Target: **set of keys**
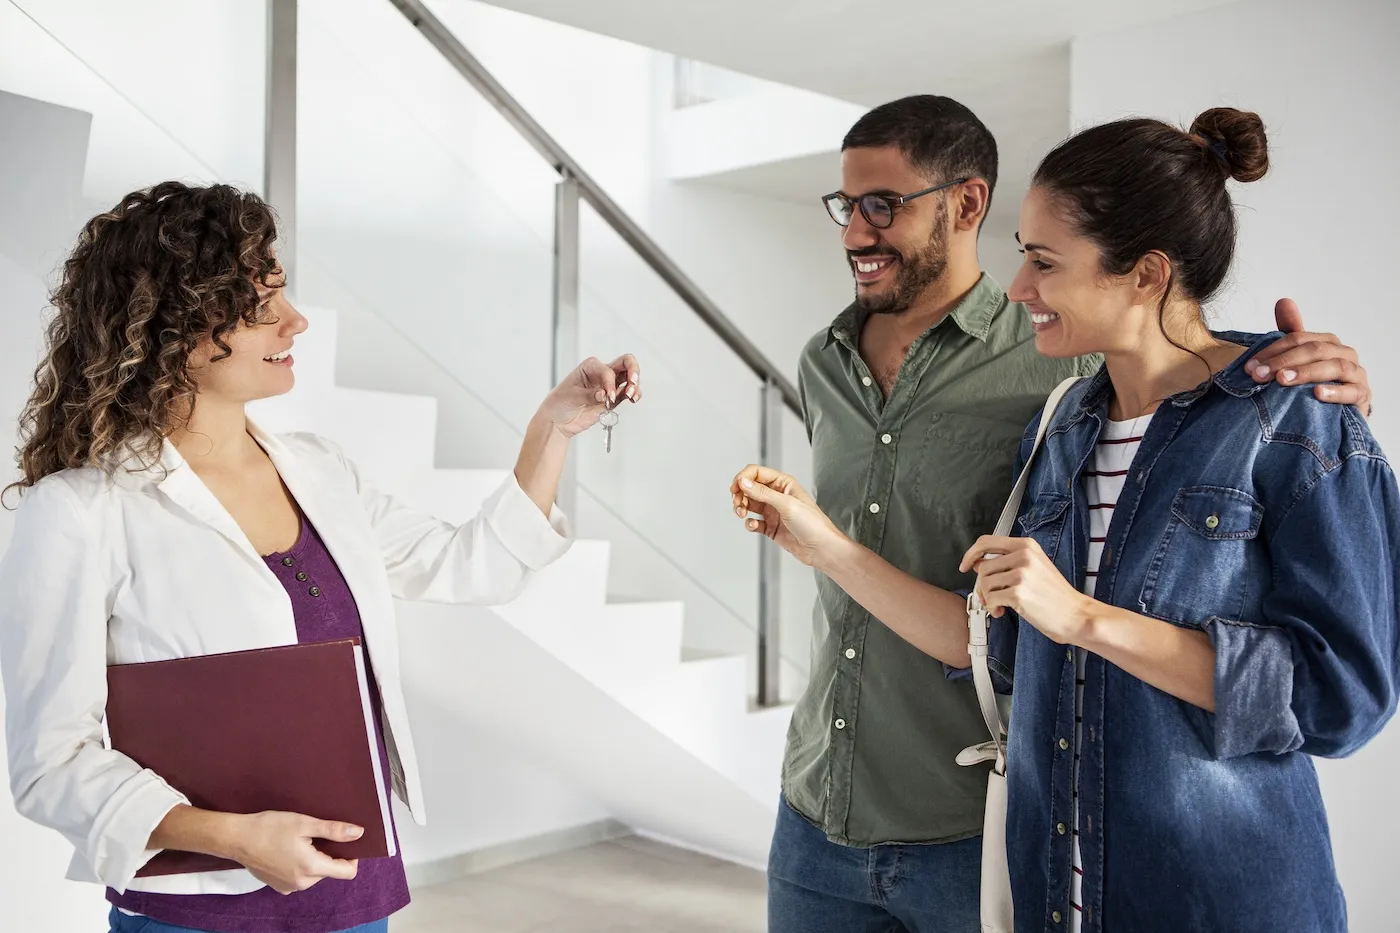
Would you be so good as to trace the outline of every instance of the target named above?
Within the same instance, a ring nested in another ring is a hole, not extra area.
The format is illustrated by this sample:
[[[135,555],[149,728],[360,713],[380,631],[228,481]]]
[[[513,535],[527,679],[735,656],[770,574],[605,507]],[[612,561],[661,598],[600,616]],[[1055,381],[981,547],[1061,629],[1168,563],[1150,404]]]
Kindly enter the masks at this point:
[[[626,397],[627,381],[618,384],[614,401],[606,403],[605,409],[599,416],[599,423],[603,428],[605,436],[605,453],[611,453],[612,445],[612,431],[620,419],[615,407]]]

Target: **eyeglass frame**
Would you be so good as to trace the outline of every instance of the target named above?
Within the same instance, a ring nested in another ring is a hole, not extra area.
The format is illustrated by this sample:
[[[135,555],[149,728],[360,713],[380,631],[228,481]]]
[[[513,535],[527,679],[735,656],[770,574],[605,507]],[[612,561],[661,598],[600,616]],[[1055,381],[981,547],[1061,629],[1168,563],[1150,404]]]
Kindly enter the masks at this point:
[[[844,223],[837,219],[828,205],[830,201],[840,201],[858,209],[866,222],[877,229],[887,229],[893,224],[895,208],[903,206],[914,199],[971,181],[971,177],[963,177],[902,196],[891,196],[879,194],[866,194],[853,199],[839,191],[828,194],[821,198],[821,202],[832,220],[843,228],[849,227],[850,220]],[[865,207],[864,202],[866,198],[875,198],[884,202],[889,206],[890,220],[886,225],[877,224],[870,216]],[[854,217],[854,209],[850,216]]]

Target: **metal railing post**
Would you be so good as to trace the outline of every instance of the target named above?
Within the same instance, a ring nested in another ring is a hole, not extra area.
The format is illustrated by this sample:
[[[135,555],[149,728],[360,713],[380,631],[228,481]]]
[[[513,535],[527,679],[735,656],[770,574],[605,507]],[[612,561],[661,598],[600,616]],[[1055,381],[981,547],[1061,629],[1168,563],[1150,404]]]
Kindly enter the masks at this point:
[[[759,543],[758,694],[759,706],[773,706],[780,702],[781,656],[780,649],[780,566],[781,550],[771,541],[762,536]],[[781,436],[784,399],[780,386],[769,380],[761,389],[759,463],[781,469]]]
[[[575,178],[565,175],[556,185],[553,263],[553,303],[552,324],[553,330],[551,384],[558,385],[579,362],[579,269],[580,265],[579,184]],[[577,455],[570,452],[555,501],[566,514],[577,519]]]
[[[278,257],[287,277],[289,293],[296,288],[296,232],[297,210],[296,196],[297,70],[297,33],[298,19],[297,0],[267,0],[266,93],[263,196],[277,210],[280,239]]]

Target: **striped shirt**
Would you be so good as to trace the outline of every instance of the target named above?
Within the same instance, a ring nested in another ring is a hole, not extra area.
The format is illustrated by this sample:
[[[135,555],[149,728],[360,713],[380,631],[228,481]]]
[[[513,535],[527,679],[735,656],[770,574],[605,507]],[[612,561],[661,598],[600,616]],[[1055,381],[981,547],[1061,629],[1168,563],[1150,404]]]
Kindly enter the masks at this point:
[[[1089,546],[1086,563],[1086,574],[1080,588],[1086,595],[1095,596],[1100,562],[1116,505],[1145,432],[1152,416],[1146,415],[1130,421],[1107,423],[1097,443],[1092,460],[1084,475],[1084,491],[1089,507]],[[1072,910],[1070,929],[1075,933],[1082,928],[1082,892],[1083,862],[1079,841],[1078,774],[1082,736],[1083,696],[1088,652],[1081,648],[1075,648],[1076,675],[1074,813],[1073,860],[1070,896]]]

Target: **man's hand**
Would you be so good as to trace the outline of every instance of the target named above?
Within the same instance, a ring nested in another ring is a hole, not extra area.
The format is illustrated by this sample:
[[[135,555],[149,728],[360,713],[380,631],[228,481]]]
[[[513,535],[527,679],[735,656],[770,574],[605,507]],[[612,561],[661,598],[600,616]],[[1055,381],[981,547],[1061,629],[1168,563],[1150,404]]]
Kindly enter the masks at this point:
[[[1296,303],[1290,299],[1279,299],[1275,309],[1277,328],[1286,335],[1245,363],[1246,370],[1260,385],[1273,379],[1284,385],[1314,384],[1314,396],[1323,402],[1356,405],[1368,418],[1371,414],[1372,394],[1366,369],[1359,363],[1358,351],[1341,343],[1335,335],[1305,331],[1301,314]]]

